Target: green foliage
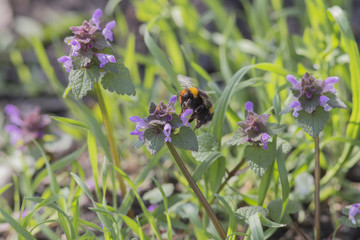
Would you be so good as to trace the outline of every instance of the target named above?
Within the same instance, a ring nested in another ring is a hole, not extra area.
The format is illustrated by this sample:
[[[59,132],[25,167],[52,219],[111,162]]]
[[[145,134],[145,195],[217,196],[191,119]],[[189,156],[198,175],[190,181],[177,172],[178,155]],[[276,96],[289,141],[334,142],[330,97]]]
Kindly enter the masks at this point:
[[[304,111],[303,110],[299,112],[299,116],[297,117],[297,121],[300,127],[313,138],[316,138],[319,134],[324,128],[329,119],[330,115],[329,112],[326,111],[322,108],[318,108],[318,109],[310,114]]]
[[[259,146],[247,146],[245,149],[245,154],[246,160],[253,171],[260,177],[264,175],[267,170],[273,163],[275,159],[276,153],[276,143],[272,142],[268,144],[268,149],[263,149],[263,147]]]
[[[182,128],[181,126],[179,132],[175,134],[171,134],[172,142],[173,145],[181,149],[185,150],[198,151],[198,145],[197,138],[194,132],[191,128],[184,126]]]
[[[94,66],[93,66],[89,68],[82,68],[74,70],[71,70],[69,76],[70,85],[73,93],[76,98],[80,98],[80,99],[87,95],[87,92],[93,89],[94,85],[99,79],[100,75],[100,71],[98,67]]]
[[[116,91],[117,94],[121,94],[134,95],[136,94],[134,83],[133,85],[129,72],[129,71],[124,65],[123,63],[109,63],[103,68],[107,71],[102,79],[101,83],[104,88],[105,89],[110,91],[111,92]]]

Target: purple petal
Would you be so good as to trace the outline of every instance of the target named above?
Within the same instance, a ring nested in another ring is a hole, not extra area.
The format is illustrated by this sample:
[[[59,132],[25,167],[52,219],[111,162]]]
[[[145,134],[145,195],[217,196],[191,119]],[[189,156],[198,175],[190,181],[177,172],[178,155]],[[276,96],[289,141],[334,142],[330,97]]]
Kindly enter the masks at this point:
[[[9,133],[10,137],[10,143],[13,145],[17,145],[17,144],[22,138],[22,136],[21,129],[20,129],[15,125],[7,125],[6,127],[5,125],[5,130]]]
[[[69,72],[70,72],[72,65],[73,67],[72,63],[72,59],[70,57],[66,56],[63,56],[57,59],[59,61],[57,62],[63,63],[66,68],[66,71]]]
[[[115,27],[115,20],[112,21],[106,24],[106,27],[103,29],[102,34],[106,40],[109,39],[111,41],[113,41],[113,34],[111,30],[112,29]]]
[[[189,127],[191,126],[187,117],[191,115],[193,113],[193,109],[186,109],[182,114],[180,117],[184,125]]]
[[[107,64],[109,62],[114,62],[112,63],[116,62],[116,60],[114,56],[112,55],[99,53],[95,53],[95,56],[99,59],[100,63],[100,68],[101,68]]]
[[[129,117],[129,120],[132,122],[136,122],[137,124],[136,123],[136,128],[144,129],[148,127],[148,125],[145,121],[145,120],[137,116],[132,116],[134,117]]]
[[[102,11],[100,9],[96,9],[93,15],[91,20],[93,24],[94,23],[97,27],[99,31],[100,29],[100,22],[99,20],[102,15]]]
[[[253,103],[250,101],[249,101],[245,103],[245,109],[248,111],[253,112]]]
[[[139,140],[144,140],[144,132],[142,132],[137,129],[135,130],[130,132],[130,135],[137,135]]]
[[[303,110],[302,109],[301,105],[299,101],[294,101],[288,105],[295,110],[293,112],[292,116],[293,115],[296,119],[299,115],[298,111],[299,111]]]
[[[329,98],[323,95],[324,96],[320,96],[319,103],[320,106],[325,106],[326,105],[328,100],[329,100]]]
[[[330,92],[334,94],[336,93],[336,90],[333,85],[339,81],[339,78],[337,77],[328,77],[328,78],[324,80],[324,86],[323,93],[331,91]]]
[[[11,123],[15,124],[19,126],[21,126],[23,121],[22,122],[21,115],[21,114],[18,108],[15,106],[11,104],[7,104],[5,108],[5,113],[9,116]]]
[[[298,84],[299,83],[293,75],[287,75],[286,78],[293,86],[294,87],[296,87]]]
[[[349,209],[349,219],[351,220],[353,224],[356,224],[356,221],[354,217],[359,213],[360,213],[359,209],[358,209],[360,205],[358,204],[353,204]]]
[[[176,100],[177,102],[177,97],[178,96],[174,95],[170,98],[169,103],[174,104],[175,104]]]
[[[151,204],[148,208],[147,210],[150,212],[153,212],[158,206],[158,204]]]
[[[263,146],[263,148],[264,150],[268,148],[267,146],[268,142],[268,140],[272,137],[266,133],[263,133],[263,134],[260,141],[262,142]]]
[[[75,57],[76,57],[78,53],[76,52],[81,49],[81,44],[75,39],[73,39],[67,44],[71,46],[72,55]]]
[[[164,135],[166,136],[165,138],[165,142],[171,142],[171,137],[170,139],[171,131],[171,126],[168,122],[167,124],[165,124],[163,131]]]

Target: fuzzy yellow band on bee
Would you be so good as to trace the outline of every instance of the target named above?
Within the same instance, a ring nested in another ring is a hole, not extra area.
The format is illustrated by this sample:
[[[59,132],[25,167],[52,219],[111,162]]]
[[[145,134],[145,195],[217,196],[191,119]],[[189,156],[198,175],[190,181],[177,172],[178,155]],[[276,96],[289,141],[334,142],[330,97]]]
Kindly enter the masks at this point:
[[[193,87],[189,88],[189,89],[195,99],[196,98],[198,97],[198,89],[194,87]]]
[[[212,114],[214,113],[214,107],[212,105],[209,109],[209,113]]]

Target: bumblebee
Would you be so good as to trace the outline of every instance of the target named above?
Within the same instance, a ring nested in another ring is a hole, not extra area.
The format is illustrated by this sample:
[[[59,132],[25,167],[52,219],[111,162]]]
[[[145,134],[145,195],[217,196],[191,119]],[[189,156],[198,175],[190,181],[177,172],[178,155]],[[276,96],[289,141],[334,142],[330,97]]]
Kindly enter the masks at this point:
[[[181,91],[180,96],[180,102],[182,110],[180,116],[184,113],[185,110],[190,109],[194,110],[189,119],[189,123],[196,119],[194,131],[195,130],[210,121],[211,121],[214,114],[214,108],[212,103],[209,98],[208,94],[204,91],[195,87],[187,87]]]

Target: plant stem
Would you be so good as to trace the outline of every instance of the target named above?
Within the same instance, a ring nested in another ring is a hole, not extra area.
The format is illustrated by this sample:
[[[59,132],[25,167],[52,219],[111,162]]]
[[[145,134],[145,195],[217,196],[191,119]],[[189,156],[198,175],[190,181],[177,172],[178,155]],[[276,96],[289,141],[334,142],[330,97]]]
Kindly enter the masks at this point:
[[[232,172],[229,172],[227,177],[224,181],[219,188],[216,193],[219,194],[220,192],[225,186],[230,179],[237,173],[239,168],[245,163],[245,157],[230,171]],[[210,200],[210,205],[212,205],[216,199],[216,197],[213,197],[211,201]]]
[[[320,155],[319,140],[319,136],[318,136],[314,139],[315,145],[315,167],[314,171],[315,191],[314,195],[315,207],[315,235],[317,240],[320,240],[321,236],[320,223]]]
[[[107,138],[109,143],[110,149],[113,159],[113,161],[118,168],[121,169],[120,157],[116,146],[115,139],[113,133],[113,129],[108,112],[106,106],[105,101],[103,97],[101,88],[98,82],[96,83],[95,84],[95,90],[98,100],[102,115],[103,119],[103,120],[107,134]],[[122,195],[123,200],[127,192],[124,180],[121,175],[117,173],[117,178],[120,186],[120,190]]]
[[[185,165],[172,144],[168,142],[166,142],[167,145],[172,155],[181,171],[187,180],[189,184],[193,190],[195,194],[203,206],[208,215],[213,223],[222,240],[226,240],[226,234],[216,216],[212,210],[209,204],[206,200],[200,189],[198,187],[190,174],[187,169]]]

